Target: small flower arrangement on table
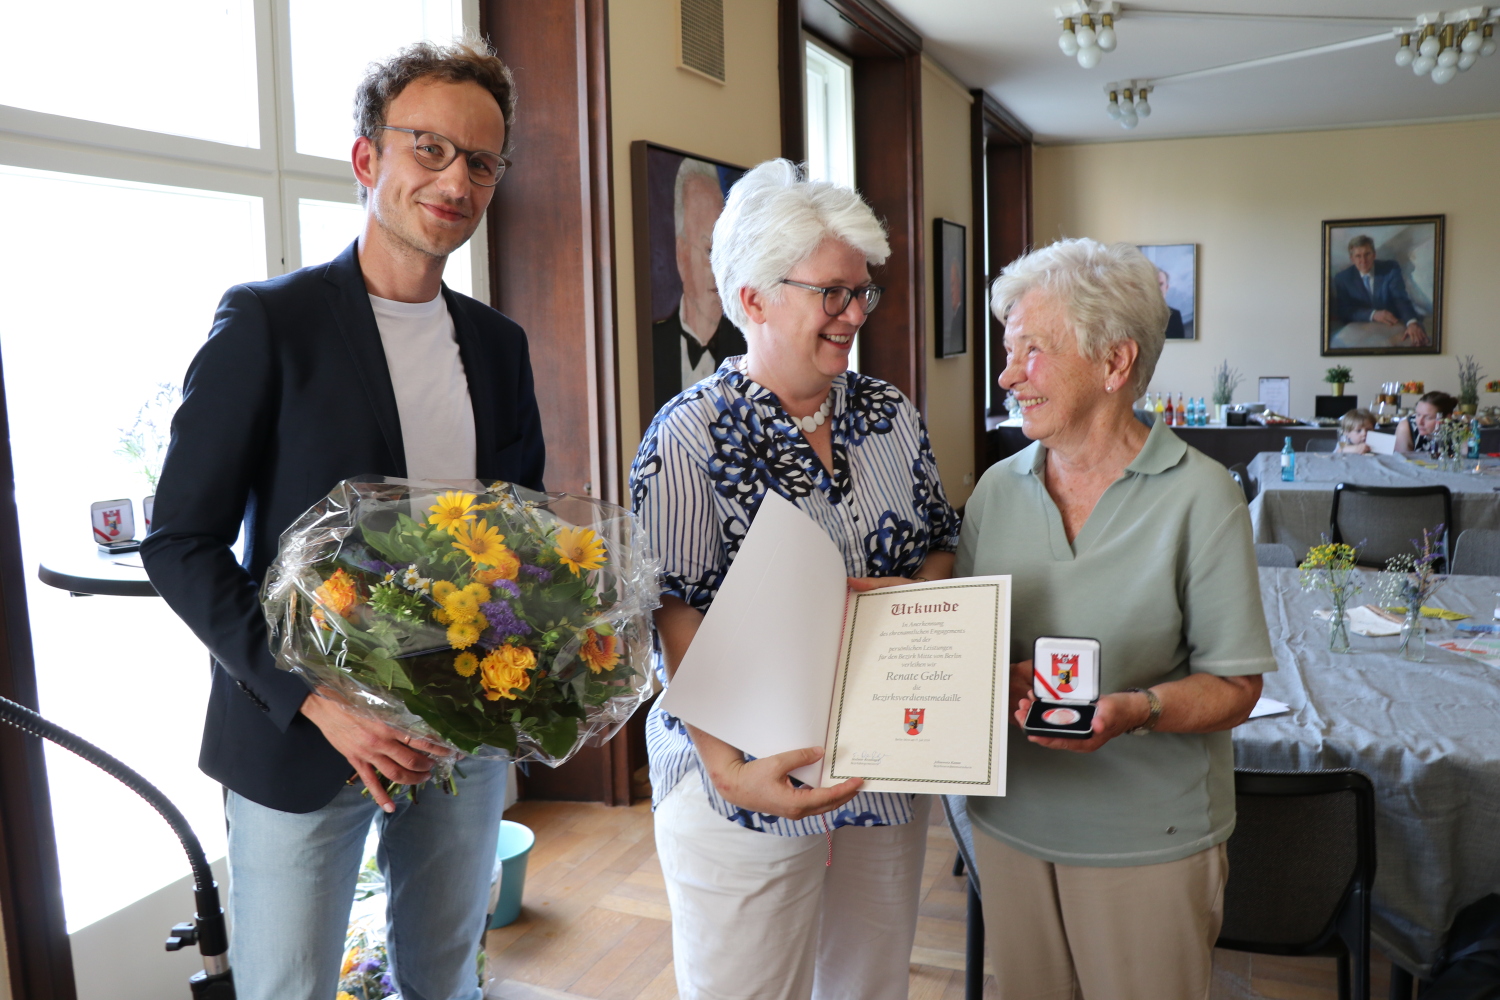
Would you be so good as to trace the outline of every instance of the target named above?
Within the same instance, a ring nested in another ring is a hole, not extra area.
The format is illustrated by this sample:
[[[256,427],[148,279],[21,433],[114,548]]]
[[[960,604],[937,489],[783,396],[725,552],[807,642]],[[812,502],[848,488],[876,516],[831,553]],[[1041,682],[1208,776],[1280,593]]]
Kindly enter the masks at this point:
[[[404,732],[473,756],[562,763],[589,739],[607,740],[649,696],[650,612],[658,603],[657,566],[637,520],[625,509],[589,498],[537,493],[504,483],[439,484],[385,479],[343,482],[287,530],[263,589],[263,605],[279,667],[299,673],[315,687]]]
[[[1328,593],[1333,603],[1330,621],[1329,652],[1348,653],[1350,648],[1347,626],[1347,610],[1350,599],[1360,592],[1361,588],[1356,572],[1357,550],[1348,544],[1328,542],[1325,537],[1324,543],[1310,549],[1300,567],[1300,578],[1304,591],[1322,591]]]
[[[1418,662],[1425,660],[1425,627],[1422,621],[1422,609],[1447,580],[1446,576],[1438,573],[1437,568],[1444,557],[1443,544],[1446,528],[1441,524],[1431,529],[1424,529],[1421,539],[1412,539],[1415,555],[1403,554],[1393,556],[1377,580],[1376,591],[1387,611],[1404,615],[1399,652],[1403,658]]]

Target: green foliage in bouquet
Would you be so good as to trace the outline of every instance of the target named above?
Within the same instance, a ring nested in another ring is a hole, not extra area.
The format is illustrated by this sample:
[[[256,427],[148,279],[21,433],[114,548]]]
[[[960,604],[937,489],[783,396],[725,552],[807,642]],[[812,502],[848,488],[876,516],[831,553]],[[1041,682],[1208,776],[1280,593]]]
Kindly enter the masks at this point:
[[[277,564],[294,584],[283,604],[274,595],[286,592],[268,577],[267,615],[285,631],[280,657],[321,683],[404,707],[441,739],[466,754],[483,754],[486,748],[558,762],[568,757],[600,721],[624,721],[644,691],[640,635],[646,614],[654,600],[654,573],[611,565],[614,559],[643,563],[643,553],[610,551],[613,544],[591,528],[568,524],[537,503],[522,500],[504,483],[483,494],[450,489],[419,511],[400,487],[387,497],[361,497],[342,518],[336,548],[325,543],[330,531],[313,532],[325,541],[314,560],[299,562],[296,525]]]

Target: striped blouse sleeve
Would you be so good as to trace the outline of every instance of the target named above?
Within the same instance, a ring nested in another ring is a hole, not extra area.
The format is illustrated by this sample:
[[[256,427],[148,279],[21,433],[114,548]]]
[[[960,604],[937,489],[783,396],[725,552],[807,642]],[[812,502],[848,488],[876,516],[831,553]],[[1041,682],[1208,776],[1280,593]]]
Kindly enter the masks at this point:
[[[715,516],[713,488],[704,457],[697,455],[689,442],[684,441],[669,412],[660,415],[652,424],[632,466],[630,481],[633,509],[641,519],[662,565],[661,594],[678,598],[697,610],[707,611],[728,567]]]

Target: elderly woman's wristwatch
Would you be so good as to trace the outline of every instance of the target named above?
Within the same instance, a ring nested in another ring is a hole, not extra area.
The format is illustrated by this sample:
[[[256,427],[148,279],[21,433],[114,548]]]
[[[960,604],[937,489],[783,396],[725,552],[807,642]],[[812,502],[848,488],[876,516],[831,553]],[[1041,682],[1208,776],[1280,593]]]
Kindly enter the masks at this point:
[[[1162,711],[1162,705],[1158,696],[1151,689],[1137,688],[1126,689],[1121,693],[1142,693],[1147,699],[1149,712],[1147,721],[1140,726],[1126,732],[1131,735],[1145,735],[1154,731]]]

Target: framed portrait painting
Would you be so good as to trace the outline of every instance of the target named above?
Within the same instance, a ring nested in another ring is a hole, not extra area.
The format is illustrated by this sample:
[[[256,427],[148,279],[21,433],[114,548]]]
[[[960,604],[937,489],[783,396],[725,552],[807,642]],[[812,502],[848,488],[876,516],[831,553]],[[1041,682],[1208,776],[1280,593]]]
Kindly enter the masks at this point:
[[[1323,326],[1322,355],[1441,354],[1442,288],[1444,257],[1444,215],[1323,221]]]
[[[966,228],[961,224],[937,217],[934,221],[935,271],[936,357],[945,358],[963,354],[967,349],[967,302],[965,254]]]
[[[1138,249],[1156,266],[1158,282],[1169,309],[1169,317],[1166,335],[1168,341],[1197,340],[1196,313],[1197,266],[1196,243],[1186,244],[1139,245]]]
[[[745,168],[649,142],[637,141],[631,144],[635,255],[637,332],[641,417],[643,429],[662,406],[684,390],[714,372],[725,358],[746,353],[744,336],[724,314],[710,266],[709,256],[713,227],[723,209],[728,190],[745,172]]]

